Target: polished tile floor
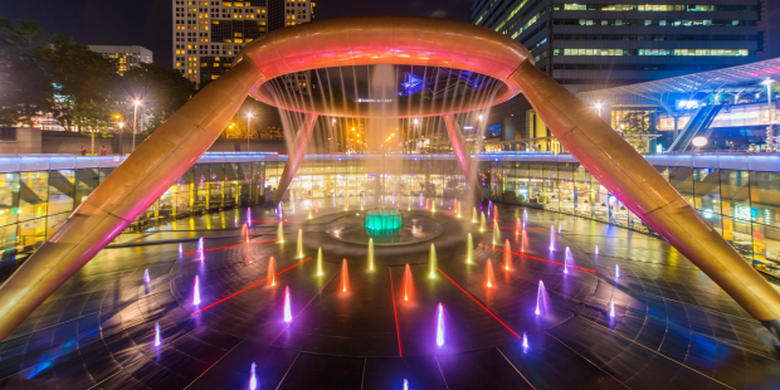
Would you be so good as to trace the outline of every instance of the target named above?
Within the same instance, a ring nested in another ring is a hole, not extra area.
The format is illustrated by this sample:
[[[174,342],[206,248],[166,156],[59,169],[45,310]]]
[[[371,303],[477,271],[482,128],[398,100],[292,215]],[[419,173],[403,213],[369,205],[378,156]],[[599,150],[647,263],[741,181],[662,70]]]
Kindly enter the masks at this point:
[[[501,242],[494,247],[492,225],[481,234],[464,207],[462,220],[452,214],[452,201],[446,200],[435,215],[417,206],[411,213],[432,217],[444,225],[445,233],[433,240],[438,258],[431,278],[429,242],[406,247],[376,247],[375,270],[368,270],[367,247],[337,243],[323,232],[326,225],[337,217],[358,211],[322,204],[312,220],[306,218],[309,203],[297,204],[297,215],[287,205],[284,216],[285,243],[277,242],[278,215],[254,208],[248,245],[242,231],[246,210],[216,213],[141,234],[121,236],[63,286],[8,339],[0,343],[0,389],[250,389],[251,365],[256,364],[257,389],[403,389],[405,379],[409,389],[763,389],[780,388],[780,360],[761,342],[767,332],[700,271],[661,239],[586,220],[529,208],[526,240],[514,230],[516,218],[523,218],[524,207],[498,206]],[[538,317],[535,313],[539,280],[545,283],[549,303]],[[437,346],[437,304],[444,305],[444,345]],[[466,234],[474,234],[474,263],[466,263]],[[284,321],[285,287],[290,290],[290,323]],[[487,287],[486,264],[490,258],[494,271],[493,287]],[[298,229],[302,229],[304,259],[296,257]],[[511,267],[505,270],[505,239],[510,239]],[[197,238],[205,236],[203,262],[197,258]],[[195,276],[199,279],[201,305],[193,304]],[[322,276],[317,276],[317,248],[323,247]],[[347,259],[348,289],[343,292],[342,261]],[[267,267],[272,256],[276,259],[272,287]],[[556,250],[549,250],[551,225],[556,235]],[[159,324],[161,345],[154,346],[155,324]],[[411,282],[406,283],[404,264],[410,264]],[[564,259],[567,245],[573,260]],[[147,268],[152,281],[143,282]]]

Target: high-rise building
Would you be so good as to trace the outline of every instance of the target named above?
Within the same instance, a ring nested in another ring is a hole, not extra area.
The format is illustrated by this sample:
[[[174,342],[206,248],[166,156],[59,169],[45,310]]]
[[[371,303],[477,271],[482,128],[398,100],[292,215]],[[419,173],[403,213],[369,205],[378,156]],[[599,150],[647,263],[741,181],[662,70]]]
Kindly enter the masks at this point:
[[[575,3],[568,0],[476,0],[472,9],[472,23],[493,29],[517,40],[530,50],[538,67],[574,91],[579,91],[640,82],[754,62],[761,48],[756,25],[761,19],[761,8],[758,0],[694,0],[683,3],[670,1],[665,4],[649,4],[644,0],[623,0],[619,2],[600,0],[581,0]]]
[[[128,70],[139,67],[140,63],[153,64],[153,52],[145,47],[135,45],[131,46],[99,45],[89,45],[90,50],[100,54],[106,58],[116,60],[117,64],[117,71],[121,76]]]
[[[174,68],[180,71],[190,80],[198,84],[214,80],[230,68],[235,57],[244,45],[270,31],[311,21],[316,18],[316,0],[267,0],[211,1],[172,0],[173,12],[173,34]],[[306,80],[295,80],[303,87]],[[299,77],[306,79],[306,74]]]

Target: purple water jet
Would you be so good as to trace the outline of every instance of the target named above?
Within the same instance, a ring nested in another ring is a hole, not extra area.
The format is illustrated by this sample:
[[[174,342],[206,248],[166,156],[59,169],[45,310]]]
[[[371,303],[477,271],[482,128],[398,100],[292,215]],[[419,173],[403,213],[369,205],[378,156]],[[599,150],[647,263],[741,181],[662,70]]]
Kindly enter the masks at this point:
[[[547,313],[549,306],[549,299],[546,290],[545,286],[542,280],[539,280],[538,287],[536,305],[535,311],[535,315],[540,315],[543,313]]]
[[[194,279],[193,292],[193,296],[192,300],[194,305],[200,305],[201,303],[201,298],[199,282],[199,277],[197,274]]]
[[[445,327],[444,308],[443,304],[440,302],[437,307],[437,313],[436,336],[436,343],[438,347],[442,347],[445,342]]]
[[[160,347],[162,343],[162,341],[159,323],[157,321],[155,324],[155,331],[154,346],[156,347]]]

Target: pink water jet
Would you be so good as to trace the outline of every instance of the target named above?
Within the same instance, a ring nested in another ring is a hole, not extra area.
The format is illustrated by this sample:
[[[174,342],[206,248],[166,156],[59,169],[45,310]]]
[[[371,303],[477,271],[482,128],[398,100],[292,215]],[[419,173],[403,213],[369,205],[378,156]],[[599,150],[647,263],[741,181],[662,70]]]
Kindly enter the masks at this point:
[[[147,284],[149,284],[151,281],[148,268],[145,270],[144,277],[144,282]]]
[[[283,313],[283,317],[284,321],[288,323],[292,321],[290,291],[289,286],[286,286],[285,289],[284,302]]]
[[[257,390],[258,388],[258,380],[256,374],[256,363],[253,362],[251,365],[249,388],[251,390]]]
[[[194,305],[200,305],[201,303],[201,298],[199,282],[199,277],[197,274],[194,279],[193,290],[193,296],[192,301]]]
[[[404,301],[408,301],[413,298],[413,293],[414,289],[412,275],[410,265],[406,263],[404,273],[404,287],[403,285],[404,293]]]
[[[444,307],[442,303],[440,302],[437,307],[436,333],[436,343],[438,347],[442,347],[445,342],[445,322]]]
[[[267,275],[267,279],[272,287],[276,286],[276,282],[275,275],[276,277],[275,268],[275,260],[274,256],[270,256],[268,264]]]
[[[494,284],[495,278],[492,262],[492,261],[489,257],[486,263],[486,281],[487,279],[486,285],[488,288],[492,288]]]
[[[523,230],[521,234],[521,253],[524,253],[526,248],[528,244],[528,240],[527,231],[525,230]]]
[[[341,287],[342,293],[347,293],[349,289],[349,282],[348,267],[346,258],[344,258],[342,262],[341,279]]]
[[[538,287],[536,305],[534,314],[538,316],[542,314],[547,312],[549,307],[549,298],[548,298],[545,286],[542,280],[539,280]]]
[[[572,253],[568,245],[565,249],[565,255],[564,270],[564,274],[568,274],[568,269],[570,266],[570,264],[573,264],[574,260]]]
[[[505,241],[503,258],[504,256],[504,267],[505,271],[511,271],[512,265],[512,256],[510,242],[507,238]]]

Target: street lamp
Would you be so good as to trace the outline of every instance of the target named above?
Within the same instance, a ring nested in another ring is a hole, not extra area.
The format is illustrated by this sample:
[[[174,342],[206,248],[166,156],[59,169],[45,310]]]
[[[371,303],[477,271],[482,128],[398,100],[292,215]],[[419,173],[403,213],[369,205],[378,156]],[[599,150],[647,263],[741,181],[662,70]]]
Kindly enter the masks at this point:
[[[251,151],[250,150],[250,122],[253,117],[253,113],[251,112],[249,112],[246,114],[247,118],[247,152]]]
[[[595,105],[595,107],[597,111],[599,117],[601,117],[602,113],[602,109],[603,105],[601,102],[597,102]]]
[[[135,98],[134,103],[134,109],[133,130],[132,145],[132,149],[131,154],[135,149],[136,141],[135,141],[137,129],[137,113],[138,109],[141,104],[141,101]]]

